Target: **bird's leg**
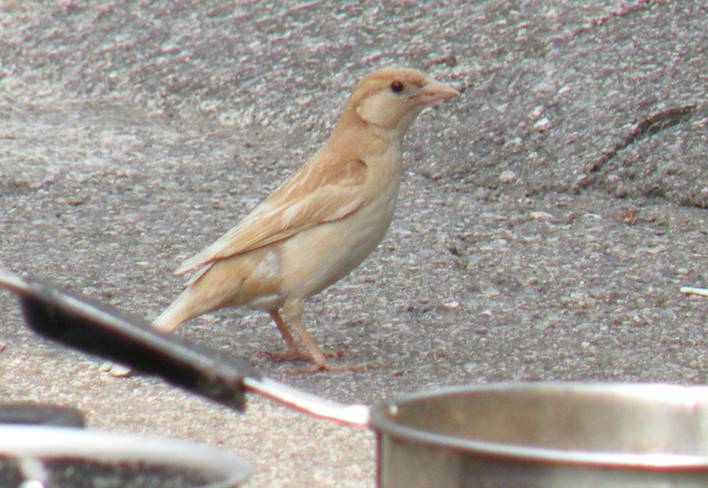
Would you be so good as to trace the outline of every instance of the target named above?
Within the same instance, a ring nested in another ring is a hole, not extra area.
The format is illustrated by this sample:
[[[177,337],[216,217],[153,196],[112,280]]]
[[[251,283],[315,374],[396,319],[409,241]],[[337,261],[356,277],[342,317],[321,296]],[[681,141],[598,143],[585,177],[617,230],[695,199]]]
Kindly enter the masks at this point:
[[[288,300],[284,305],[283,310],[289,326],[293,328],[300,338],[309,354],[310,355],[305,358],[314,362],[318,369],[326,369],[328,363],[324,354],[311,336],[306,330],[300,320],[303,308],[303,304],[301,300]],[[283,326],[287,328],[284,323]]]
[[[265,354],[277,361],[304,360],[309,362],[312,358],[308,353],[300,351],[287,325],[277,310],[273,310],[269,312],[287,346],[287,351],[266,351]],[[342,354],[340,350],[333,353],[322,352],[325,358],[340,357]]]
[[[302,313],[303,303],[299,299],[298,301],[286,301],[284,308],[285,316],[289,324],[299,336],[306,348],[310,356],[309,358],[314,364],[309,367],[295,369],[294,372],[315,372],[320,370],[341,371],[353,371],[367,369],[378,365],[373,362],[359,364],[339,365],[333,365],[328,362],[325,355],[305,328],[300,319]]]
[[[293,337],[289,330],[287,325],[283,320],[278,310],[276,309],[270,311],[270,315],[277,327],[280,334],[287,346],[287,351],[270,351],[265,353],[274,360],[288,361],[286,360],[310,360],[310,355],[299,350]]]

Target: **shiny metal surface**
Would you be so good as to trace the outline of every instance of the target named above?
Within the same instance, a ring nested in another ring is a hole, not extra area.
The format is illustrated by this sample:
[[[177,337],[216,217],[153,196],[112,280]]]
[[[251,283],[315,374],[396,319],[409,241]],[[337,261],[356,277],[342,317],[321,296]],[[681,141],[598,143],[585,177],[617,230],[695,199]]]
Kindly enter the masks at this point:
[[[456,388],[421,393],[382,403],[372,411],[372,423],[378,434],[379,464],[379,485],[383,487],[418,487],[439,486],[462,487],[704,487],[708,486],[708,388],[653,385],[546,383],[528,383]]]
[[[0,460],[17,459],[31,461],[32,472],[26,474],[33,486],[52,486],[50,468],[43,468],[43,462],[56,459],[69,460],[79,469],[92,463],[116,464],[135,463],[147,470],[152,466],[182,469],[198,474],[208,481],[199,488],[229,488],[243,485],[254,470],[252,465],[236,454],[214,447],[176,439],[170,439],[141,435],[131,435],[100,431],[60,427],[34,426],[0,426]],[[102,472],[103,479],[96,479],[96,485],[116,486],[114,480],[106,479],[106,473]],[[0,485],[5,486],[0,479]]]
[[[342,424],[360,427],[368,427],[370,420],[370,407],[360,404],[343,404],[329,400],[265,377],[257,378],[245,377],[242,382],[248,390],[273,400],[288,407],[318,418],[335,421]]]

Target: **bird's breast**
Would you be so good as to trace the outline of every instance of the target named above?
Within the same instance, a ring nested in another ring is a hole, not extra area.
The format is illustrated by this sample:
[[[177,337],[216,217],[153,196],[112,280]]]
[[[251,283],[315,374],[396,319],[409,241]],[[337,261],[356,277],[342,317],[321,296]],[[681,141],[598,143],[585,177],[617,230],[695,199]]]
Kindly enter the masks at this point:
[[[291,296],[310,297],[344,276],[361,263],[376,247],[383,238],[392,221],[398,192],[399,180],[395,179],[379,190],[368,203],[342,220],[320,225],[299,233],[281,244],[281,269],[285,294]]]

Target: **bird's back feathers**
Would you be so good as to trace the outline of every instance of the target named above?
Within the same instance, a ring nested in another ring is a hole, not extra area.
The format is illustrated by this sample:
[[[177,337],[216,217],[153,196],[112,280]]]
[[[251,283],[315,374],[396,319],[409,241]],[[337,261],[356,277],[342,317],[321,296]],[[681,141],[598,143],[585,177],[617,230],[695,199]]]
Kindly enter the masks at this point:
[[[187,260],[177,269],[176,274],[182,274],[218,260],[233,257],[275,243],[318,224],[340,220],[355,211],[367,201],[367,195],[362,191],[367,175],[367,168],[365,163],[359,159],[322,163],[313,158],[271,194],[269,198],[256,208],[240,223],[198,254]]]

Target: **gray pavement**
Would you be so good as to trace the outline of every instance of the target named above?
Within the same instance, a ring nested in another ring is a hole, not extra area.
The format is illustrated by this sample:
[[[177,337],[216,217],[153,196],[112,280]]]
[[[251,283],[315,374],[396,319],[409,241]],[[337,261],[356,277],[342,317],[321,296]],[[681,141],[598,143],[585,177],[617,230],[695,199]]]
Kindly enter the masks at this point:
[[[708,299],[680,295],[681,285],[707,286],[708,193],[705,2],[557,2],[455,2],[425,5],[390,3],[189,2],[142,4],[131,2],[0,2],[0,267],[38,276],[151,319],[177,294],[182,279],[171,274],[176,265],[229,228],[311,153],[326,136],[351,85],[368,70],[390,64],[415,66],[463,90],[462,97],[422,113],[406,140],[406,170],[395,221],[382,245],[358,270],[311,301],[303,319],[323,347],[346,350],[345,360],[380,360],[382,367],[363,372],[291,375],[259,352],[280,347],[279,337],[265,314],[228,310],[189,322],[178,334],[226,354],[243,357],[267,375],[341,402],[374,402],[399,393],[455,384],[549,380],[703,383],[707,382],[706,323]],[[248,486],[372,486],[374,482],[374,435],[369,432],[311,419],[254,397],[243,416],[143,377],[117,379],[99,371],[100,362],[47,344],[22,327],[16,302],[4,292],[0,297],[0,398],[62,403],[84,409],[93,428],[185,438],[234,449],[259,468]]]

